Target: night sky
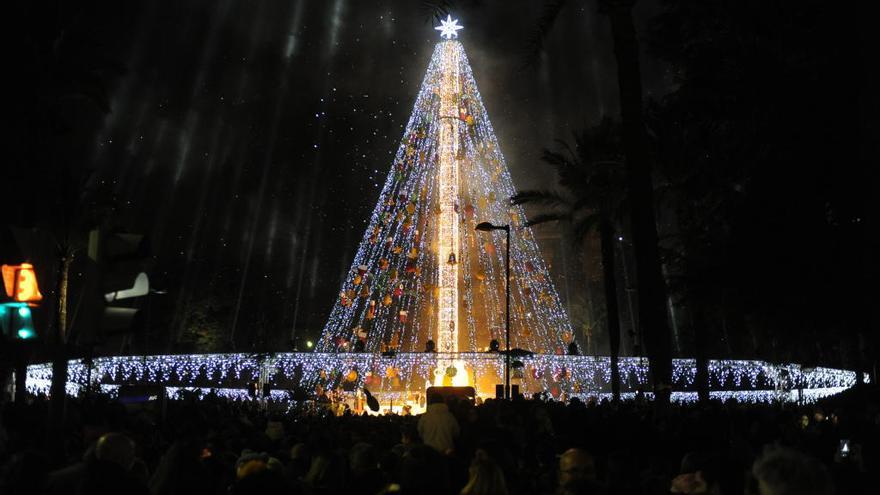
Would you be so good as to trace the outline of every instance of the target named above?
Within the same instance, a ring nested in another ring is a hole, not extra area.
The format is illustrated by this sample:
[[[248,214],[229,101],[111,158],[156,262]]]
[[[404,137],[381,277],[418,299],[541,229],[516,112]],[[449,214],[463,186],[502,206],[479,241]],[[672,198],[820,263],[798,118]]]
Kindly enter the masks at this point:
[[[417,2],[302,1],[298,2],[241,2],[223,1],[97,3],[74,28],[97,40],[106,56],[122,64],[126,73],[111,79],[109,113],[89,125],[80,126],[83,160],[97,167],[99,180],[114,187],[118,202],[117,223],[149,236],[156,261],[154,284],[168,290],[167,301],[178,309],[170,326],[181,327],[187,305],[210,305],[247,345],[255,334],[261,343],[284,343],[294,329],[313,336],[320,331],[364,229],[397,146],[438,35],[428,12]],[[538,65],[527,66],[527,39],[533,34],[541,7],[532,1],[466,5],[455,12],[466,29],[460,34],[517,186],[546,186],[546,170],[537,164],[541,148],[617,110],[615,68],[606,20],[592,9],[571,5],[546,43],[546,53]],[[663,85],[662,70],[647,64],[648,89]]]

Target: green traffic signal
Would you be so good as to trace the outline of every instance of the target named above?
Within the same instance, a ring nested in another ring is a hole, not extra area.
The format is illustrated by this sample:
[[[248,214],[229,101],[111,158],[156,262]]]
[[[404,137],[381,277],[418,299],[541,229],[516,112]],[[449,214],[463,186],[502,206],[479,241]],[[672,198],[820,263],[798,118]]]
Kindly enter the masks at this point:
[[[33,329],[27,328],[20,328],[17,333],[19,339],[26,340],[31,339],[36,337],[36,334]]]
[[[18,302],[10,302],[6,303],[0,303],[0,327],[2,327],[2,333],[11,338],[22,340],[31,340],[37,338],[38,336],[34,326],[32,309],[26,303]]]

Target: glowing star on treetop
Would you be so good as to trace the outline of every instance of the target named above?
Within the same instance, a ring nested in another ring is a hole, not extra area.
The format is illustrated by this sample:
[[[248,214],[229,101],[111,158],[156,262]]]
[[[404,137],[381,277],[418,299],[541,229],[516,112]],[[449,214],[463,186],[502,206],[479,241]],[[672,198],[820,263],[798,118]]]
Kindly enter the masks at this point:
[[[441,35],[444,39],[448,39],[457,38],[457,31],[463,29],[463,26],[458,25],[458,20],[452,20],[451,15],[447,15],[447,20],[441,20],[441,25],[434,28],[436,30],[441,31]]]

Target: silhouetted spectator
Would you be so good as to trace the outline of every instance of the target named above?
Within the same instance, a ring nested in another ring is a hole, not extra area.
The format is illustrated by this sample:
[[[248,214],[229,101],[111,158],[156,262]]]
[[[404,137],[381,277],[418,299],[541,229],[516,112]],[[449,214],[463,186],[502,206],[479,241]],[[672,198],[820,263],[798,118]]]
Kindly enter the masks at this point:
[[[304,492],[308,494],[330,494],[341,493],[346,486],[345,465],[343,460],[334,452],[327,451],[319,454],[313,457],[309,471],[304,479]]]
[[[109,433],[102,436],[96,444],[94,460],[86,463],[83,478],[78,487],[76,493],[92,495],[105,494],[145,495],[149,493],[145,484],[129,471],[135,463],[135,443],[128,437],[119,433]]]
[[[461,491],[460,495],[507,495],[507,490],[504,476],[501,470],[493,461],[483,458],[478,458],[473,461],[469,468],[469,478],[467,483]]]
[[[429,397],[427,411],[418,419],[418,432],[424,444],[443,454],[451,454],[455,447],[454,443],[460,431],[458,422],[450,412],[441,395],[433,394]]]
[[[374,447],[366,443],[358,443],[351,448],[349,455],[349,466],[351,473],[350,485],[353,491],[362,491],[366,493],[376,493],[381,490],[385,483],[382,473],[379,469],[379,463]]]
[[[591,454],[582,449],[572,448],[563,453],[559,459],[559,484],[557,494],[583,494],[602,493],[599,489],[596,470],[595,461]]]
[[[753,494],[764,495],[831,495],[834,491],[831,479],[827,469],[818,461],[802,453],[789,449],[775,448],[767,452],[756,460],[752,467],[751,473],[754,479],[754,484],[751,488]]]

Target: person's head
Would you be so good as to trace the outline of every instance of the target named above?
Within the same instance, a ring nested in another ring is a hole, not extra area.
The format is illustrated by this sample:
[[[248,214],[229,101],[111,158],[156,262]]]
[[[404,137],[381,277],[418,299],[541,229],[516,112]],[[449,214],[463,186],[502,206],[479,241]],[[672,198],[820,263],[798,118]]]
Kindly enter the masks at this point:
[[[480,456],[471,463],[469,470],[469,478],[468,482],[461,492],[461,495],[503,495],[507,493],[506,484],[502,470],[492,461],[484,456]]]
[[[829,495],[833,493],[833,484],[830,476],[824,465],[818,461],[802,453],[793,450],[780,448],[768,451],[756,460],[752,467],[751,473],[755,483],[751,491],[754,495]]]
[[[378,460],[374,449],[372,445],[365,443],[358,443],[352,447],[349,453],[349,465],[353,474],[357,475],[365,473],[377,468],[378,464]]]
[[[311,456],[308,445],[304,443],[300,442],[293,445],[290,450],[290,458],[292,461],[305,462],[309,462]]]
[[[111,462],[120,466],[125,470],[129,470],[132,466],[135,460],[135,443],[127,436],[120,433],[109,433],[100,437],[97,442],[95,449],[95,458],[101,461]]]
[[[415,427],[411,425],[405,425],[400,428],[401,436],[400,443],[406,445],[414,444],[418,442],[418,433]]]
[[[258,453],[245,448],[236,463],[236,479],[243,479],[249,476],[263,471],[268,468],[268,456],[264,453]]]
[[[283,437],[285,432],[283,422],[275,420],[271,420],[267,422],[265,432],[266,436],[272,441],[278,441]]]
[[[418,443],[402,456],[399,468],[399,482],[403,493],[438,494],[444,494],[449,493],[449,478],[447,468],[443,456],[432,448]]]
[[[559,484],[564,485],[576,480],[585,480],[594,481],[596,478],[596,470],[594,457],[583,449],[572,448],[563,453],[559,459]]]
[[[230,491],[234,495],[258,495],[278,493],[284,493],[286,487],[282,477],[277,471],[269,470],[261,470],[243,478],[238,479],[232,486]]]
[[[434,393],[429,395],[428,399],[428,403],[429,405],[434,404],[440,404],[445,403],[443,396],[439,394]]]
[[[733,491],[725,472],[724,466],[730,467],[730,462],[713,453],[703,452],[690,452],[683,456],[680,467],[680,474],[672,480],[671,489],[673,493],[726,493]],[[727,489],[722,488],[727,485]]]
[[[313,488],[322,489],[326,489],[331,491],[340,489],[345,484],[345,470],[344,461],[335,452],[324,452],[314,456],[309,470],[304,479],[307,485]]]

